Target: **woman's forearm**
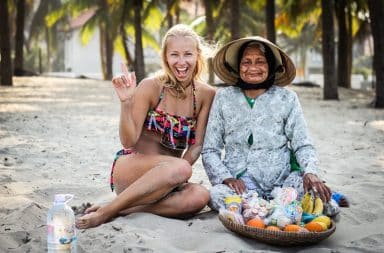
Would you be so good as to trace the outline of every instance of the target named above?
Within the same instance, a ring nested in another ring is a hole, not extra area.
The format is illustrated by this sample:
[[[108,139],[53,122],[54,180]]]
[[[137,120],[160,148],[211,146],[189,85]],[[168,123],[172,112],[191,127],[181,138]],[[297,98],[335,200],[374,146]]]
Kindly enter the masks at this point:
[[[119,134],[121,143],[123,147],[127,148],[131,147],[135,145],[137,141],[137,134],[135,122],[133,118],[132,107],[133,103],[133,99],[129,99],[129,100],[122,102],[121,103],[120,121],[119,128]]]
[[[191,165],[193,165],[199,157],[202,149],[202,145],[198,145],[194,144],[195,145],[190,146],[186,152],[184,153],[183,158],[184,159],[188,161]]]

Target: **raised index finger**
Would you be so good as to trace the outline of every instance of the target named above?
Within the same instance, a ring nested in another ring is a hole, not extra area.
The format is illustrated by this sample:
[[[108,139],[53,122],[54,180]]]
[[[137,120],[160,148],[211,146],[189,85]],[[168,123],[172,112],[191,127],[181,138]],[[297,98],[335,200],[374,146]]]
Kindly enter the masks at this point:
[[[127,67],[124,63],[120,63],[121,69],[122,72],[127,79],[129,78],[129,72]]]

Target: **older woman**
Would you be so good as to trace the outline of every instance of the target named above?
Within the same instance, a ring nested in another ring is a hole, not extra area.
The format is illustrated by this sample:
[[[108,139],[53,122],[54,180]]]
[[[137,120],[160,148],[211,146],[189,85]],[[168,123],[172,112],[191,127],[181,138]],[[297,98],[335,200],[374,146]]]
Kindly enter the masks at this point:
[[[203,163],[212,185],[211,192],[211,207],[217,210],[222,207],[225,196],[242,193],[248,190],[256,191],[259,195],[265,198],[271,198],[271,192],[275,187],[288,186],[294,187],[301,196],[305,191],[312,190],[320,195],[323,201],[329,201],[331,197],[331,191],[318,176],[318,163],[313,144],[309,136],[303,113],[297,96],[293,91],[283,88],[295,78],[295,67],[291,59],[277,46],[264,38],[256,36],[244,38],[230,42],[220,49],[213,60],[214,70],[218,77],[223,80],[228,87],[222,88],[217,91],[210,113],[202,153]],[[292,152],[296,158],[301,169],[294,171],[291,167],[290,158]],[[222,150],[225,154],[222,160]]]

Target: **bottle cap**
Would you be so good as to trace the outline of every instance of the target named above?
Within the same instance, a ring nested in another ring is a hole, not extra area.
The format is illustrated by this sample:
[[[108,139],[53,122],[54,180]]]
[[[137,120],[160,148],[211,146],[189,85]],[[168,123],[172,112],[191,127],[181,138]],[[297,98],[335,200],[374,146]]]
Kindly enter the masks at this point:
[[[65,203],[69,201],[73,198],[73,195],[71,194],[55,194],[54,198],[54,202],[57,203]]]

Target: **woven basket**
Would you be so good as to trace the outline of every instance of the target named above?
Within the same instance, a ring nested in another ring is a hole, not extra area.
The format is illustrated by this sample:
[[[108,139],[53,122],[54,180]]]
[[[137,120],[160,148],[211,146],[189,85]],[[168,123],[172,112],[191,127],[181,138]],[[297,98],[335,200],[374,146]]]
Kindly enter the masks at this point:
[[[303,232],[301,233],[295,232],[275,231],[252,227],[236,223],[233,222],[222,215],[218,215],[220,220],[226,228],[234,232],[247,237],[256,239],[262,242],[275,245],[290,246],[303,245],[314,244],[319,242],[325,239],[335,232],[336,228],[334,221],[333,220],[331,226],[328,230],[321,232]]]

